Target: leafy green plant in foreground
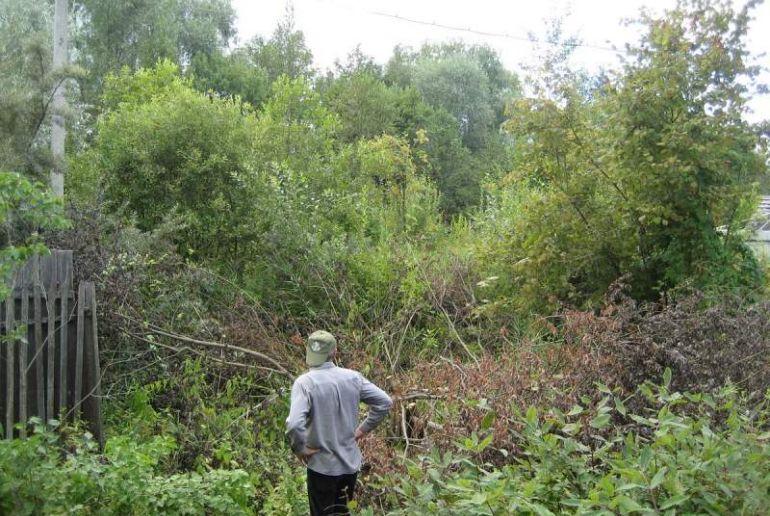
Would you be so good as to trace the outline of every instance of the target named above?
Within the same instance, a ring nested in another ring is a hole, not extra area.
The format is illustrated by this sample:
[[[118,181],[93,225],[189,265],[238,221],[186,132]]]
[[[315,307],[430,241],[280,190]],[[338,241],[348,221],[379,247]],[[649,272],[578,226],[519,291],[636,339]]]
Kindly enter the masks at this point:
[[[154,477],[163,483],[190,473],[205,480],[211,475],[233,476],[243,480],[243,492],[249,492],[247,507],[258,514],[302,514],[307,508],[304,466],[294,458],[284,439],[284,422],[288,412],[288,393],[274,392],[262,393],[263,388],[256,388],[254,378],[246,375],[233,376],[217,387],[218,376],[211,375],[199,360],[185,360],[178,371],[170,373],[174,380],[162,379],[140,386],[134,386],[121,405],[113,402],[106,414],[106,421],[113,434],[136,448],[151,447],[160,437],[174,444],[160,456],[154,469]],[[214,508],[206,508],[207,513],[230,513]],[[177,491],[172,483],[171,490]],[[218,494],[222,491],[209,491]],[[166,512],[176,513],[175,509]]]
[[[477,432],[458,443],[456,452],[437,453],[407,464],[408,476],[398,473],[384,479],[388,501],[394,513],[481,514],[690,514],[760,514],[770,499],[770,450],[767,446],[770,397],[750,406],[739,391],[729,385],[714,395],[670,392],[671,374],[665,373],[663,385],[643,384],[636,395],[626,399],[600,384],[595,402],[585,397],[568,411],[553,409],[543,412],[534,407],[509,419],[514,445],[495,451],[489,421],[482,423]],[[281,451],[282,458],[263,450],[257,462],[244,469],[201,468],[186,473],[168,473],[164,466],[178,445],[170,436],[154,436],[141,441],[125,433],[109,438],[104,453],[99,453],[90,435],[67,430],[54,434],[38,422],[36,432],[26,440],[0,441],[0,513],[28,514],[73,512],[79,514],[254,514],[293,514],[306,510],[303,475]],[[364,514],[371,514],[370,500],[360,500]],[[271,478],[261,476],[258,466],[271,470]],[[269,432],[262,437],[274,443],[277,437]]]
[[[667,370],[662,387],[647,383],[640,386],[636,401],[644,401],[647,408],[635,414],[625,406],[627,402],[603,386],[598,387],[604,396],[589,408],[577,405],[565,414],[555,409],[542,415],[532,408],[512,422],[520,446],[515,450],[498,450],[505,456],[512,455],[512,462],[500,468],[474,461],[467,451],[477,454],[492,443],[487,439],[470,439],[460,447],[465,451],[456,456],[435,454],[409,466],[410,477],[396,482],[395,491],[399,494],[402,513],[479,514],[554,514],[565,513],[588,514],[762,514],[770,501],[770,458],[767,397],[758,405],[749,409],[735,388],[728,386],[714,395],[669,392],[670,374]]]
[[[247,473],[242,470],[214,470],[164,476],[157,471],[158,463],[175,448],[175,442],[167,437],[157,436],[148,442],[139,444],[126,436],[118,436],[108,440],[104,454],[96,453],[96,444],[90,435],[86,434],[70,444],[63,458],[60,438],[39,423],[35,432],[29,439],[5,441],[0,444],[0,513],[7,514],[189,514],[252,514],[254,488]]]

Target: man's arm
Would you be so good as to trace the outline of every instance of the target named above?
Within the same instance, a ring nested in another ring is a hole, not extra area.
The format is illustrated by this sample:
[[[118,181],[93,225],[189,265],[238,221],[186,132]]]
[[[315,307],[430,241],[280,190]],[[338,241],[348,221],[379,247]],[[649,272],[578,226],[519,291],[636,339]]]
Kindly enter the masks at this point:
[[[311,409],[311,405],[309,397],[304,386],[299,381],[295,381],[292,387],[291,396],[290,411],[286,423],[286,434],[289,440],[291,447],[295,454],[301,455],[305,455],[308,421]]]
[[[362,382],[360,395],[360,399],[370,407],[366,418],[356,431],[356,438],[359,439],[371,431],[379,425],[392,407],[392,399],[382,390],[361,375]]]

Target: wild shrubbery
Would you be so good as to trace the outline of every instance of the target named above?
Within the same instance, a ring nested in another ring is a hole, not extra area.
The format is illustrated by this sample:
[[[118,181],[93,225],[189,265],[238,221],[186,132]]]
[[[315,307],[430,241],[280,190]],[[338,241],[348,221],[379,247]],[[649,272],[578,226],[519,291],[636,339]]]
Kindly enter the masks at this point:
[[[24,515],[65,513],[146,514],[253,514],[254,487],[246,471],[218,469],[206,471],[166,474],[159,465],[176,447],[174,440],[166,436],[157,436],[141,444],[126,436],[116,436],[107,440],[104,453],[100,453],[89,435],[74,434],[63,444],[61,436],[46,429],[45,425],[38,425],[34,434],[27,438],[0,442],[0,509],[3,513]]]
[[[512,135],[517,152],[512,174],[491,188],[491,210],[478,224],[488,232],[491,253],[517,306],[540,311],[597,302],[612,282],[626,274],[635,299],[651,300],[688,281],[700,288],[751,289],[762,282],[761,270],[740,233],[755,210],[757,182],[767,173],[766,142],[757,128],[743,120],[747,102],[746,85],[759,72],[748,60],[745,41],[750,6],[735,12],[727,3],[682,2],[662,19],[643,18],[645,34],[640,45],[632,47],[621,71],[602,77],[600,86],[590,86],[574,74],[557,69],[545,70],[547,88],[537,97],[512,101],[504,128]]]
[[[55,230],[67,227],[68,221],[63,217],[61,203],[40,183],[31,181],[19,174],[0,170],[0,224],[5,229],[0,236],[0,297],[5,297],[7,290],[7,283],[19,265],[32,256],[45,252],[46,248],[42,243],[41,230]]]
[[[637,507],[659,508],[667,503],[683,512],[753,512],[770,498],[761,473],[770,459],[763,447],[769,438],[767,352],[770,335],[764,303],[750,304],[730,297],[703,309],[703,295],[688,295],[666,306],[637,304],[614,288],[601,311],[569,311],[530,327],[541,331],[481,359],[479,364],[444,361],[422,363],[386,384],[397,397],[387,436],[402,443],[395,451],[376,440],[364,444],[379,486],[366,490],[373,506],[400,508],[405,513],[423,511],[453,514],[512,512],[587,512],[613,509],[627,514]],[[660,388],[647,381],[663,375],[665,384]],[[661,487],[656,491],[648,487],[657,473]],[[702,465],[719,463],[715,470],[699,471]],[[723,479],[729,492],[720,490]],[[404,464],[401,457],[413,459]]]
[[[749,405],[734,386],[727,386],[712,395],[669,391],[670,373],[667,369],[663,386],[644,382],[635,396],[642,397],[645,408],[635,413],[626,408],[629,399],[599,385],[600,400],[594,403],[587,397],[568,410],[548,409],[540,413],[534,406],[506,420],[509,433],[518,446],[512,450],[494,448],[491,431],[480,428],[479,433],[457,443],[457,451],[426,455],[408,465],[408,478],[388,478],[386,484],[392,487],[390,502],[401,508],[394,513],[485,514],[593,514],[674,513],[763,514],[770,499],[770,485],[766,472],[770,466],[768,397]],[[501,467],[489,463],[484,456],[501,456],[507,464]]]
[[[529,335],[511,336],[504,327],[498,337],[507,342],[494,352],[483,355],[477,363],[467,360],[462,364],[447,360],[422,361],[400,375],[389,379],[388,388],[398,396],[391,430],[395,436],[411,438],[413,446],[449,450],[456,440],[478,428],[487,417],[487,428],[494,431],[494,445],[499,448],[513,448],[506,421],[514,412],[532,406],[551,406],[565,411],[584,396],[593,396],[595,382],[601,382],[631,397],[639,385],[651,378],[659,378],[666,369],[674,372],[669,389],[684,392],[714,393],[727,384],[734,385],[753,401],[761,399],[770,387],[767,358],[770,335],[766,303],[743,303],[730,296],[705,308],[696,308],[704,297],[696,292],[665,306],[636,303],[616,288],[612,290],[601,311],[569,311],[530,323]],[[366,358],[352,357],[356,365]]]
[[[681,284],[752,291],[762,280],[760,266],[742,242],[741,229],[753,207],[755,181],[766,171],[760,138],[753,127],[740,120],[747,99],[740,80],[755,76],[743,49],[748,12],[701,4],[671,11],[665,21],[644,19],[649,31],[622,70],[596,87],[562,70],[552,70],[537,98],[512,100],[504,125],[506,145],[489,129],[515,90],[515,82],[488,50],[459,46],[427,47],[419,52],[399,51],[389,65],[382,89],[373,85],[378,69],[359,62],[368,72],[343,71],[315,87],[306,79],[277,78],[269,98],[259,107],[200,93],[171,63],[110,77],[105,83],[104,112],[90,147],[72,162],[72,198],[91,205],[103,198],[109,215],[149,233],[162,231],[175,246],[176,278],[182,280],[189,262],[220,276],[260,306],[260,314],[285,334],[302,333],[317,325],[329,328],[387,361],[393,370],[410,362],[403,349],[422,355],[452,350],[469,357],[505,344],[502,334],[517,335],[533,314],[596,306],[611,282],[624,275],[635,299],[654,299]],[[505,178],[489,173],[484,208],[443,226],[439,208],[447,199],[443,184],[450,176],[445,135],[453,132],[475,151],[489,151],[498,165],[513,156],[513,171]],[[346,88],[373,88],[396,103],[376,128],[360,126],[339,95]],[[472,76],[487,105],[483,110],[461,95],[445,98],[438,94],[460,77]],[[166,289],[168,314],[145,318],[154,324],[195,333],[208,328],[182,328],[191,310],[174,310],[173,291]],[[470,116],[468,125],[436,124],[433,115],[443,108],[454,117]],[[207,289],[183,281],[182,289],[207,296]],[[193,307],[203,314],[211,308],[204,302]]]
[[[57,428],[36,422],[34,434],[27,440],[0,441],[0,512],[18,514],[57,514],[68,510],[87,514],[301,514],[307,507],[303,466],[294,459],[283,437],[283,423],[288,412],[288,393],[266,389],[263,379],[204,364],[203,360],[157,361],[154,365],[167,373],[153,381],[120,381],[122,375],[111,374],[106,390],[111,398],[104,411],[108,442],[102,452],[90,435],[77,425]]]

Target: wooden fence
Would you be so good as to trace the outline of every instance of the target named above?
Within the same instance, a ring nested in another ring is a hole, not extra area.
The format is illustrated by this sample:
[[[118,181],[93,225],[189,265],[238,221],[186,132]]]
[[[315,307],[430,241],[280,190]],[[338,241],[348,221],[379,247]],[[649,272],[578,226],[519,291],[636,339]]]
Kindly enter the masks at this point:
[[[8,298],[0,304],[0,415],[6,438],[25,437],[28,431],[26,422],[33,416],[43,421],[82,418],[88,422],[91,431],[102,447],[104,439],[101,416],[100,370],[98,348],[95,289],[92,282],[80,282],[76,296],[73,287],[73,272],[72,251],[52,251],[51,255],[32,259],[16,273],[10,286],[11,292]]]

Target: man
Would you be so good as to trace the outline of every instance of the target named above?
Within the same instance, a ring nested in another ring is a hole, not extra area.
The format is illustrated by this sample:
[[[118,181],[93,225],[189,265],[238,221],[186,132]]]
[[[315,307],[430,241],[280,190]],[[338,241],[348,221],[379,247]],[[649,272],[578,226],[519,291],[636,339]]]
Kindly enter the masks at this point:
[[[349,514],[347,502],[352,499],[358,471],[361,467],[362,457],[357,443],[382,421],[392,406],[392,401],[387,394],[355,371],[335,366],[332,361],[336,353],[336,341],[333,335],[325,331],[316,331],[309,336],[306,348],[306,362],[311,369],[296,379],[292,387],[290,412],[286,422],[288,436],[293,451],[307,466],[307,482],[310,511],[311,515]],[[369,407],[366,419],[358,426],[359,402],[365,402]]]

